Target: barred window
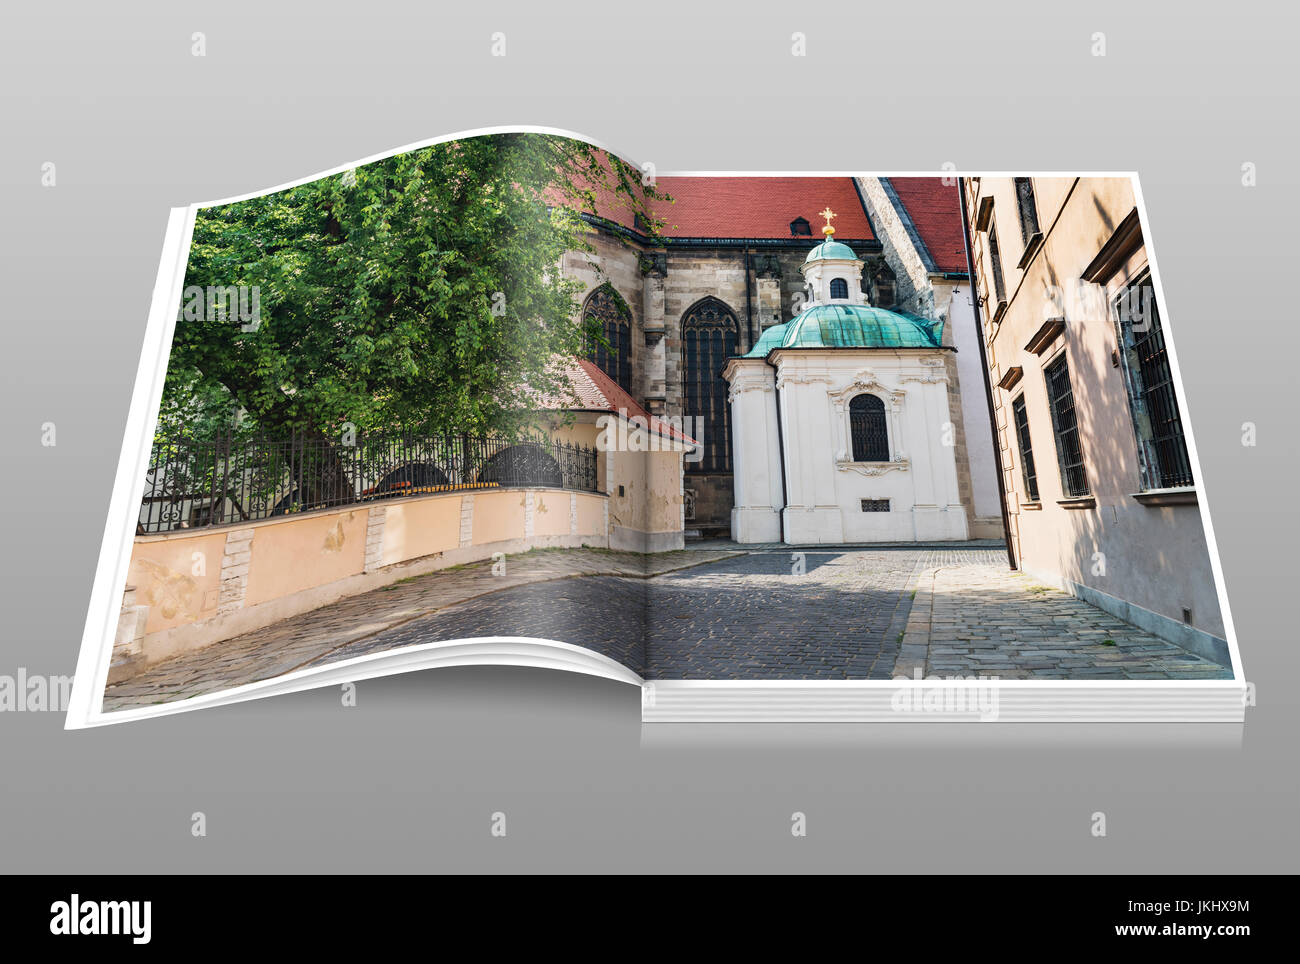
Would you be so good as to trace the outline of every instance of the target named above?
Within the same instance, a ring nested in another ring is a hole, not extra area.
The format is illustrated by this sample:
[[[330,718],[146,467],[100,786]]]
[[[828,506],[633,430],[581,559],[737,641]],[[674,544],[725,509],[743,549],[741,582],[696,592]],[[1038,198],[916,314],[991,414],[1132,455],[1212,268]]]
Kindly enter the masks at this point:
[[[1040,502],[1036,471],[1031,444],[1025,400],[1022,393],[1012,403],[1013,416],[1020,457],[1023,480],[1028,500],[1032,502]]]
[[[688,472],[731,472],[730,412],[727,384],[721,373],[728,358],[737,354],[739,328],[735,316],[727,306],[716,298],[709,297],[696,304],[684,316],[682,327],[685,415],[701,418],[704,432],[702,453],[699,462],[688,464]]]
[[[848,299],[848,285],[846,280],[842,278],[836,278],[831,280],[830,287],[830,297],[833,299]]]
[[[586,327],[587,353],[589,359],[626,391],[632,393],[630,313],[625,302],[609,284],[604,284],[592,292],[584,307],[583,316]]]
[[[1123,358],[1123,368],[1138,447],[1143,489],[1191,486],[1194,482],[1164,336],[1151,279],[1148,275],[1122,291],[1114,306]]]
[[[1047,391],[1064,494],[1071,498],[1087,496],[1090,492],[1085,472],[1081,442],[1069,371],[1065,354],[1063,354],[1045,369]]]
[[[862,394],[854,397],[849,404],[849,413],[853,460],[859,462],[890,461],[885,406],[879,397],[869,394]]]
[[[995,306],[1006,301],[1005,285],[1003,275],[1001,258],[996,229],[991,226],[988,235],[989,249],[994,287],[995,301]]]
[[[1017,202],[1023,243],[1028,246],[1032,238],[1040,232],[1034,189],[1032,179],[1027,177],[1015,178]]]

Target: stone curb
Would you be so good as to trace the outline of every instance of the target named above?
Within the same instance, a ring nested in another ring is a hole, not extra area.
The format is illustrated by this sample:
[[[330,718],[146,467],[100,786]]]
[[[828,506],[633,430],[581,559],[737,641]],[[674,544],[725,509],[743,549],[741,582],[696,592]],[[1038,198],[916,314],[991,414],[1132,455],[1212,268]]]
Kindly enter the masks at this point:
[[[904,631],[899,652],[895,665],[894,676],[914,677],[918,669],[922,676],[926,675],[932,628],[932,614],[935,578],[941,567],[933,567],[923,571],[917,579],[916,592]]]

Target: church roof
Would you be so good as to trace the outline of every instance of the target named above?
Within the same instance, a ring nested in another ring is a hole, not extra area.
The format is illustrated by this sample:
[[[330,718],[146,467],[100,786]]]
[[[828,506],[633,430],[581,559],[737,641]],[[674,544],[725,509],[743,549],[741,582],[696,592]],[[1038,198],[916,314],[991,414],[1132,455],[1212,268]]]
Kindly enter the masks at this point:
[[[953,184],[945,185],[942,177],[889,177],[888,181],[912,222],[921,240],[934,262],[936,271],[966,273],[967,265],[960,215],[960,197],[955,178],[949,178]]]
[[[874,234],[852,178],[847,177],[717,176],[664,176],[657,179],[657,187],[673,199],[673,203],[660,202],[655,204],[656,214],[667,221],[662,233],[669,238],[723,238],[792,239],[791,223],[800,218],[816,224],[818,210],[828,205],[840,215],[834,226],[842,237],[859,241],[875,240]]]
[[[789,322],[769,327],[745,358],[766,358],[772,351],[781,348],[942,348],[943,320],[930,321],[916,316],[864,305],[844,304],[822,304],[806,309]]]
[[[820,209],[828,205],[839,215],[835,225],[840,236],[859,243],[876,240],[852,177],[723,176],[661,176],[656,181],[657,188],[672,199],[652,202],[653,214],[665,221],[661,234],[668,239],[738,239],[811,241],[811,235],[795,236],[791,224],[801,218],[812,226]],[[633,230],[637,227],[625,202],[603,188],[595,189],[595,208],[586,212]]]

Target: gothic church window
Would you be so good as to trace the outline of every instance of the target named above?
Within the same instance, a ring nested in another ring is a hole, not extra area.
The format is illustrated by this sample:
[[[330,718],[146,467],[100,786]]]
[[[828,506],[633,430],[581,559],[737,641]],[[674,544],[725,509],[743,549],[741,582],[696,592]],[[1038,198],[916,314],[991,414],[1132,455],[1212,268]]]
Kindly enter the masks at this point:
[[[708,297],[697,303],[683,317],[682,338],[685,415],[702,420],[690,423],[703,433],[703,449],[700,462],[688,463],[688,471],[705,472],[732,472],[730,434],[731,426],[727,384],[721,373],[728,358],[737,354],[739,328],[735,316],[727,306],[716,298]]]
[[[873,298],[872,303],[877,307],[889,308],[895,305],[896,299],[896,276],[887,263],[882,260],[873,278]]]
[[[849,406],[850,432],[854,462],[881,462],[890,461],[886,419],[886,412],[883,400],[872,394],[859,394],[852,399]]]
[[[630,312],[625,302],[609,284],[604,284],[591,293],[584,307],[583,316],[588,358],[628,393],[632,393]]]

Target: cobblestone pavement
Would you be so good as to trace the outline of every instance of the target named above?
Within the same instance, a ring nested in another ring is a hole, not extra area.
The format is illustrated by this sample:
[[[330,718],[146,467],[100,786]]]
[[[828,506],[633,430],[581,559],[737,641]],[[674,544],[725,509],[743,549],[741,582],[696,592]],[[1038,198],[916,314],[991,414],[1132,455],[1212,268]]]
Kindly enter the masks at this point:
[[[1011,679],[1230,679],[1231,671],[1143,632],[1076,598],[1008,570],[1001,547],[973,546],[792,550],[789,546],[737,555],[720,546],[652,556],[577,550],[510,557],[507,576],[490,576],[490,562],[446,570],[351,599],[170,661],[107,691],[106,710],[170,701],[398,646],[487,635],[520,635],[565,641],[603,653],[650,679],[881,679],[901,675],[980,675]]]
[[[593,649],[625,664],[645,678],[887,678],[892,670],[910,598],[906,590],[926,552],[880,552],[804,551],[804,575],[794,575],[791,550],[737,556],[646,580],[600,577],[508,590],[456,606],[331,652],[320,664],[414,643],[488,635],[524,635],[560,640]]]
[[[1004,551],[999,547],[801,550],[805,573],[794,575],[795,554],[789,547],[749,553],[644,580],[601,577],[508,590],[452,607],[328,654],[328,661],[413,643],[490,634],[538,636],[583,645],[622,662],[647,679],[884,679],[897,675],[994,676],[1004,679],[1180,679],[1229,678],[1231,672],[1139,630],[1074,597],[1007,570]]]
[[[910,587],[930,553],[925,550],[797,550],[786,548],[741,556],[678,574],[649,580],[650,605],[647,636],[648,678],[663,679],[887,679],[892,675],[903,627],[911,604]],[[805,573],[792,574],[792,565],[802,556]]]
[[[601,573],[636,578],[626,580],[632,588],[642,584],[644,576],[729,557],[726,550],[682,551],[644,555],[637,553],[578,549],[536,551],[507,557],[504,574],[493,575],[491,561],[465,565],[422,575],[338,602],[267,627],[157,664],[143,673],[105,690],[104,711],[168,702],[268,679],[320,662],[332,652],[353,643],[363,646],[368,639],[440,610],[503,590],[531,588],[542,598],[557,594],[554,588],[543,589],[540,584],[576,576],[591,577]],[[565,632],[547,637],[569,641]],[[627,607],[630,612],[644,611],[643,605]],[[489,630],[481,629],[464,635],[485,635]],[[518,635],[547,635],[530,631]]]
[[[945,561],[922,574],[897,665],[898,673],[912,676],[919,667],[929,676],[995,676],[1001,679],[1231,679],[1231,670],[1151,635],[1068,594],[1036,583],[1029,577],[994,566],[966,566]]]

